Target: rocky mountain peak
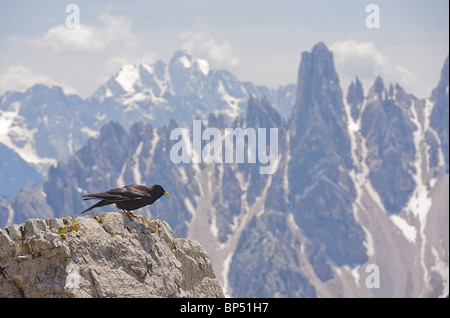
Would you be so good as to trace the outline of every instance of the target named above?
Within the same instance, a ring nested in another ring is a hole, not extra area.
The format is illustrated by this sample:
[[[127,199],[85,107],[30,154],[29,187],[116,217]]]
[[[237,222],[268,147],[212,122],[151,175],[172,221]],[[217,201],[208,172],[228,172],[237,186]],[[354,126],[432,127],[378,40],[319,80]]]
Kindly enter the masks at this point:
[[[208,255],[201,245],[195,241],[175,237],[170,227],[166,222],[158,220],[147,221],[141,217],[131,220],[123,214],[114,212],[101,214],[96,217],[90,216],[73,218],[29,219],[23,224],[16,224],[0,229],[0,297],[120,297],[225,297],[217,280]]]
[[[326,260],[330,259],[339,264],[353,264],[360,263],[367,259],[363,242],[364,234],[351,212],[351,199],[356,193],[348,174],[340,173],[342,168],[351,169],[353,164],[350,155],[350,141],[347,131],[345,108],[337,74],[334,67],[333,56],[323,43],[319,43],[309,52],[303,53],[299,71],[298,92],[290,127],[290,156],[300,160],[292,160],[289,164],[289,195],[296,224],[307,232],[307,235],[320,241],[320,245],[311,244],[312,263],[318,277],[325,281],[331,278],[332,274]],[[355,247],[351,252],[335,242],[345,241]],[[345,224],[345,232],[338,226],[336,222]],[[334,240],[327,237],[326,232],[333,232]],[[321,222],[310,221],[320,214]],[[327,204],[333,202],[332,206]]]
[[[324,95],[328,94],[333,90],[339,89],[338,78],[334,65],[332,52],[321,42],[314,46],[311,52],[303,52],[301,58],[301,62],[298,75],[298,84],[297,99],[295,107],[297,107],[301,104],[309,104],[313,99],[317,99]]]
[[[280,114],[279,114],[266,98],[262,98],[261,100],[251,97],[248,102],[247,113],[246,118],[247,126],[251,127],[255,127],[272,128],[281,127],[282,122]]]
[[[449,57],[447,56],[441,71],[441,76],[438,85],[433,91],[430,99],[435,104],[430,118],[430,124],[437,133],[439,137],[442,151],[444,158],[446,171],[449,172]]]
[[[375,80],[374,83],[370,89],[368,93],[368,99],[380,98],[381,97],[382,98],[381,94],[385,91],[385,88],[383,79],[378,75]]]
[[[447,56],[446,60],[445,60],[442,68],[441,73],[440,79],[437,87],[433,90],[432,95],[432,99],[437,99],[437,95],[440,93],[444,93],[447,97],[448,99],[449,90],[448,92],[449,82],[449,56]]]
[[[303,52],[298,74],[297,95],[291,118],[291,124],[293,129],[300,133],[305,125],[302,124],[308,116],[315,116],[320,114],[327,122],[329,116],[333,116],[339,122],[339,125],[343,125],[342,120],[344,116],[344,107],[342,99],[342,93],[339,84],[339,80],[334,66],[333,53],[321,42],[314,46],[311,52]]]
[[[185,50],[180,50],[175,52],[172,58],[169,63],[169,68],[176,67],[181,67],[185,69],[190,69],[194,71],[199,71],[205,76],[207,76],[210,70],[210,66],[208,62],[204,59],[198,58],[193,56]]]
[[[361,117],[361,132],[368,150],[367,162],[371,168],[370,179],[374,188],[378,191],[387,214],[399,213],[408,201],[415,185],[411,172],[415,170],[411,163],[414,161],[415,151],[415,146],[413,138],[413,133],[417,128],[411,121],[410,117],[415,97],[406,93],[397,83],[386,90],[382,77],[378,76],[369,90],[365,107]]]
[[[364,93],[363,89],[362,84],[358,78],[357,76],[356,79],[350,83],[346,99],[347,103],[350,105],[351,109],[351,114],[352,118],[356,121],[360,114],[360,110],[362,105],[364,101]]]
[[[202,91],[205,89],[206,83],[206,79],[210,71],[210,67],[207,61],[202,59],[196,58],[191,55],[186,51],[177,51],[171,59],[168,65],[168,71],[171,77],[174,93],[178,95],[184,95],[189,96],[194,94],[198,94],[202,95]]]

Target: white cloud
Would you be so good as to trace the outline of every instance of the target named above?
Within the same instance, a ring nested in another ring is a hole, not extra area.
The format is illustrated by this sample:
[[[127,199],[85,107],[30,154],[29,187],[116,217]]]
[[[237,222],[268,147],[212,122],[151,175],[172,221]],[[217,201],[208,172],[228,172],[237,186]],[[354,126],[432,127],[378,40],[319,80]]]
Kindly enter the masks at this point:
[[[141,61],[149,65],[153,64],[158,60],[157,57],[158,56],[157,54],[152,52],[148,52],[148,53],[141,57]]]
[[[22,91],[37,83],[48,85],[58,85],[64,87],[66,91],[72,93],[76,91],[70,87],[76,87],[81,96],[88,97],[96,87],[100,85],[124,64],[136,62],[138,57],[144,55],[137,35],[132,28],[132,22],[125,16],[111,14],[107,8],[107,11],[98,16],[91,22],[86,22],[82,19],[78,27],[69,28],[63,23],[47,29],[35,37],[23,37],[15,35],[9,36],[7,40],[11,50],[32,50],[33,54],[27,56],[26,66],[16,66],[25,64],[20,59],[8,65],[2,65],[2,74],[0,74],[0,91],[11,90]],[[145,60],[151,60],[150,52],[144,56]],[[46,70],[39,74],[35,73],[37,69]]]
[[[181,32],[179,37],[183,40],[182,49],[186,50],[195,56],[207,59],[210,62],[216,67],[221,68],[227,68],[236,66],[239,62],[238,58],[233,55],[233,51],[231,46],[227,41],[220,44],[206,31],[199,27],[195,27],[194,29]]]
[[[116,72],[124,65],[129,64],[131,64],[135,61],[129,56],[114,56],[116,57],[112,57],[105,61],[105,67],[108,72],[108,77],[115,73]]]
[[[137,39],[132,30],[132,22],[123,16],[116,16],[106,13],[99,16],[97,24],[90,24],[82,23],[77,27],[69,29],[64,25],[58,25],[47,30],[42,36],[37,39],[23,39],[24,43],[32,46],[50,49],[57,52],[89,52],[110,50],[112,48],[118,48],[123,47],[132,48],[137,46]],[[12,39],[16,42],[21,40],[17,38]]]
[[[6,71],[0,74],[0,94],[6,91],[19,91],[23,92],[30,87],[38,83],[50,86],[56,85],[61,86],[59,82],[50,77],[43,75],[36,74],[35,72],[28,68],[24,66],[11,66],[6,69]],[[69,86],[64,84],[64,90],[66,94],[77,94],[76,90]]]
[[[380,75],[383,79],[385,83],[398,83],[406,89],[412,89],[417,83],[417,76],[411,71],[405,67],[392,63],[380,52],[376,48],[374,42],[358,42],[351,39],[343,41],[336,41],[330,47],[331,51],[333,52],[337,69],[342,81],[342,88],[346,91],[348,83],[357,76],[363,83],[366,90],[372,85],[376,76]]]
[[[128,54],[121,56],[114,56],[106,60],[104,64],[106,69],[109,74],[117,72],[123,65],[132,64],[143,62],[149,65],[154,64],[157,60],[157,54],[152,52],[148,52],[141,57],[133,56]]]

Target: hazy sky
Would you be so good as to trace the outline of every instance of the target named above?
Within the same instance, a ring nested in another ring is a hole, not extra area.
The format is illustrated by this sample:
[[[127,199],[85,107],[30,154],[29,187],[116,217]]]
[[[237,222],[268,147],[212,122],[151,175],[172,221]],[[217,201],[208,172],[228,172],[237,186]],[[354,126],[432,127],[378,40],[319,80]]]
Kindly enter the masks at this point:
[[[75,92],[86,98],[91,94],[124,64],[144,61],[150,63],[160,59],[167,63],[175,51],[183,48],[196,56],[207,59],[214,68],[226,68],[240,79],[272,87],[296,82],[301,52],[312,48],[315,43],[322,41],[333,51],[342,87],[346,93],[349,80],[359,75],[367,91],[377,74],[381,74],[386,84],[398,82],[409,92],[419,97],[428,97],[438,82],[442,66],[449,50],[449,2],[445,0],[419,1],[408,0],[382,1],[345,0],[267,1],[257,0],[192,1],[62,1],[6,1],[0,0],[0,94],[7,90],[23,90],[37,82],[60,85],[68,92]],[[66,28],[66,6],[71,3],[78,5],[80,12],[80,27],[72,29]],[[366,6],[372,3],[377,4],[380,10],[380,28],[366,28]]]

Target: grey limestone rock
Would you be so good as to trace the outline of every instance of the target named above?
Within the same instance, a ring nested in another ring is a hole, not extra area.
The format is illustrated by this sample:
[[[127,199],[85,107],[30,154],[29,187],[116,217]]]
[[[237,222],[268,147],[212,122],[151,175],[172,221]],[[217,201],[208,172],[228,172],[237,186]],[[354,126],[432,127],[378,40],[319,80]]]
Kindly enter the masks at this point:
[[[89,216],[66,219],[29,219],[23,224],[10,226],[0,229],[0,297],[225,297],[215,276],[210,259],[201,245],[196,241],[174,237],[171,228],[166,222],[159,220],[148,221],[141,217],[132,220],[120,213],[104,213],[98,216]]]

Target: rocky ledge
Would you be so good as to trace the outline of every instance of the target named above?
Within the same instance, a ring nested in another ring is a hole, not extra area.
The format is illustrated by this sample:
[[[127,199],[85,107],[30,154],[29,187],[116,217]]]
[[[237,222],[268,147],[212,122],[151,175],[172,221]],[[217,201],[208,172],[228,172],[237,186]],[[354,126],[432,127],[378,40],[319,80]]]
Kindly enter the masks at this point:
[[[87,216],[74,218],[30,219],[23,224],[10,226],[0,229],[0,297],[225,297],[214,273],[211,262],[206,252],[198,242],[175,237],[168,223],[160,220],[147,220],[141,217],[131,220],[125,214],[112,212],[95,216]]]

